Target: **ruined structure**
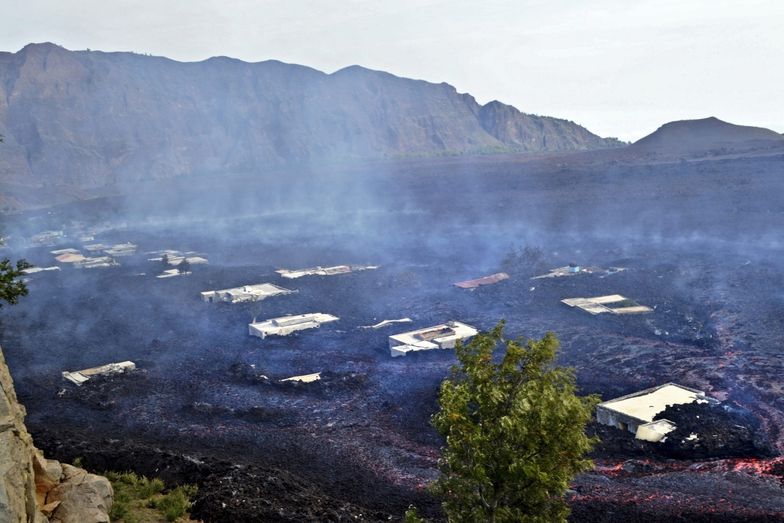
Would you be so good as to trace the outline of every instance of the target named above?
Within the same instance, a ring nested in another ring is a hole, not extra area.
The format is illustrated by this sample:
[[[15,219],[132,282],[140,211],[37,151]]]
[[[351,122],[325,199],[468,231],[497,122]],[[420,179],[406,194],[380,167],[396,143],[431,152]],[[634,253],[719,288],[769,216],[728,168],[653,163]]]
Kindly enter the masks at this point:
[[[279,380],[282,382],[287,382],[310,383],[315,382],[321,380],[321,372],[314,373],[305,375],[294,376]]]
[[[353,272],[378,269],[380,266],[368,265],[337,265],[339,266],[323,267],[319,266],[315,267],[295,270],[283,269],[276,270],[283,278],[292,279],[313,275],[328,276]]]
[[[135,254],[137,249],[137,245],[130,243],[123,243],[121,244],[117,244],[103,251],[110,256],[127,256]]]
[[[463,281],[454,283],[453,285],[464,289],[474,289],[482,286],[495,284],[505,280],[509,279],[509,274],[502,272],[471,280]]]
[[[672,383],[667,383],[660,386],[647,389],[601,403],[597,406],[596,417],[598,422],[630,432],[638,439],[655,442],[663,440],[669,432],[673,431],[676,427],[674,422],[665,419],[653,420],[657,415],[665,410],[668,406],[686,404],[697,402],[708,402],[704,392],[687,387]]]
[[[220,290],[201,292],[201,300],[210,303],[217,302],[237,303],[244,302],[251,302],[260,301],[273,296],[290,294],[296,291],[294,291],[269,283],[260,283],[262,284],[247,285],[239,287]]]
[[[619,314],[638,314],[652,312],[652,308],[641,305],[621,295],[616,294],[589,298],[572,298],[560,300],[561,302],[571,307],[577,307],[593,315],[606,313]]]
[[[62,374],[63,378],[79,386],[94,376],[103,376],[115,374],[119,374],[135,370],[136,366],[134,362],[130,361],[122,361],[124,362],[112,363],[101,366],[86,369],[78,371],[64,371]]]
[[[606,276],[627,270],[624,268],[616,267],[612,267],[605,269],[598,267],[585,267],[575,264],[571,264],[567,266],[551,269],[548,273],[533,277],[530,279],[538,279],[553,278],[568,277],[589,274],[597,274],[601,276]]]
[[[113,490],[107,478],[89,473],[83,469],[44,458],[43,454],[36,448],[24,424],[25,409],[17,400],[10,374],[0,349],[0,521],[10,523],[109,523],[108,513],[113,501]]]
[[[457,321],[452,321],[443,324],[390,336],[389,343],[390,352],[392,357],[404,356],[408,353],[416,351],[454,348],[458,341],[467,339],[477,334],[478,330],[471,326]]]
[[[74,262],[74,267],[80,269],[110,268],[120,266],[111,256],[100,256],[98,257],[83,257],[80,261]]]
[[[271,335],[285,336],[297,331],[315,328],[319,328],[322,324],[336,321],[340,318],[329,314],[319,313],[308,313],[310,314],[292,315],[275,318],[249,324],[249,335],[264,338]]]

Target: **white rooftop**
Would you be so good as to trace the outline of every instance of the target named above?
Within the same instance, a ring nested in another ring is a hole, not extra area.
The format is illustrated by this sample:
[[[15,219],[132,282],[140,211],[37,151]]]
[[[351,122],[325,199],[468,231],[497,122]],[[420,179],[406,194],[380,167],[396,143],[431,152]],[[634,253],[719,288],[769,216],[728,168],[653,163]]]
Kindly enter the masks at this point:
[[[272,296],[290,294],[296,291],[294,291],[269,283],[260,283],[262,284],[247,285],[233,288],[211,291],[200,292],[202,300],[208,302],[221,301],[233,303],[252,301],[260,301]]]
[[[606,313],[619,314],[635,314],[651,312],[653,310],[649,307],[637,304],[631,300],[619,294],[587,298],[571,298],[560,300],[565,304],[571,307],[577,307],[594,315]]]
[[[652,422],[655,416],[671,405],[687,404],[699,401],[706,401],[704,392],[672,383],[668,383],[663,385],[604,402],[598,406],[621,413],[647,423]]]
[[[467,324],[455,321],[389,336],[389,344],[390,352],[393,357],[403,356],[409,352],[426,350],[454,348],[457,342],[471,337],[477,334],[478,330]]]
[[[274,335],[285,336],[291,334],[292,332],[320,327],[322,324],[336,321],[340,318],[329,314],[321,313],[307,313],[309,314],[292,315],[275,318],[249,324],[249,334],[253,336],[264,338],[269,335]]]

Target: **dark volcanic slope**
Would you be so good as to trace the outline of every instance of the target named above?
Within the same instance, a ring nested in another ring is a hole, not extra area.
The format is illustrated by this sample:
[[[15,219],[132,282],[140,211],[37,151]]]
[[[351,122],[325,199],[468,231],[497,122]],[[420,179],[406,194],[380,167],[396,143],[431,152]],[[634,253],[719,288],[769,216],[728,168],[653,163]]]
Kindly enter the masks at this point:
[[[52,44],[30,44],[17,53],[0,53],[0,133],[7,139],[0,157],[0,180],[28,186],[58,185],[70,188],[86,188],[142,178],[158,178],[202,172],[251,171],[273,164],[319,160],[392,157],[506,151],[554,151],[596,149],[618,145],[618,141],[601,138],[572,122],[520,113],[517,109],[495,102],[482,107],[469,94],[460,94],[452,86],[402,78],[354,66],[329,75],[307,67],[271,61],[252,63],[221,57],[192,64],[130,53],[73,52]]]
[[[695,120],[686,120],[667,123],[651,134],[634,143],[630,148],[641,150],[680,152],[694,152],[705,151],[718,148],[728,148],[749,147],[767,145],[784,145],[784,136],[765,128],[737,125],[722,121],[714,117]]]

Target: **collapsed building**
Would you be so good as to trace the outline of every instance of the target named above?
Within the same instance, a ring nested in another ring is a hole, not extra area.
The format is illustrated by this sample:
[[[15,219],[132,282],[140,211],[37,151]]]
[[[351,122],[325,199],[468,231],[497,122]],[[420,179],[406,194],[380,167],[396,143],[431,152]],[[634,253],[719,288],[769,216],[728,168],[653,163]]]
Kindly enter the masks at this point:
[[[239,287],[219,290],[201,292],[201,299],[207,303],[222,302],[235,303],[260,301],[273,296],[290,294],[296,292],[270,283],[260,283],[262,284],[247,285]]]
[[[301,277],[314,275],[323,276],[328,276],[368,270],[374,270],[379,268],[379,266],[371,265],[337,265],[339,266],[323,267],[319,266],[315,267],[295,270],[281,269],[274,271],[282,276],[281,277],[289,279],[296,279]]]
[[[505,280],[509,279],[509,274],[502,272],[498,273],[471,280],[468,280],[454,283],[453,285],[464,289],[474,289],[482,286],[495,284]]]
[[[98,257],[84,257],[79,261],[74,263],[74,268],[84,269],[107,268],[119,266],[119,264],[111,256],[102,256]]]
[[[134,362],[130,361],[122,361],[124,362],[112,363],[101,366],[75,371],[66,371],[62,372],[62,377],[78,386],[80,386],[87,381],[96,376],[104,376],[123,373],[135,370],[136,366]]]
[[[605,276],[618,273],[626,270],[625,268],[617,267],[610,267],[606,269],[599,267],[589,266],[591,267],[585,267],[575,264],[571,264],[567,266],[551,269],[548,273],[532,277],[531,279],[538,279],[553,278],[568,277],[587,274],[597,274],[601,276]]]
[[[408,353],[417,351],[454,348],[457,342],[473,337],[477,334],[478,330],[471,326],[457,321],[452,321],[443,324],[389,336],[389,348],[392,357],[404,356]]]
[[[672,432],[678,426],[673,422],[666,419],[654,420],[656,416],[670,406],[694,403],[707,403],[714,400],[707,399],[703,391],[672,383],[666,384],[640,391],[601,403],[596,408],[596,418],[598,423],[614,427],[634,434],[637,439],[653,442],[663,441],[668,433]]]
[[[340,318],[329,314],[321,313],[307,313],[309,314],[292,315],[275,318],[249,324],[249,335],[264,338],[270,335],[285,336],[297,331],[305,330],[315,328],[319,328],[322,324],[336,321]]]
[[[651,308],[637,303],[621,295],[616,294],[589,298],[567,298],[560,301],[570,307],[577,307],[593,315],[606,313],[619,314],[639,314],[653,312]]]
[[[93,243],[95,244],[90,244],[84,245],[84,249],[88,251],[89,252],[98,252],[103,251],[110,248],[110,247],[101,243]]]

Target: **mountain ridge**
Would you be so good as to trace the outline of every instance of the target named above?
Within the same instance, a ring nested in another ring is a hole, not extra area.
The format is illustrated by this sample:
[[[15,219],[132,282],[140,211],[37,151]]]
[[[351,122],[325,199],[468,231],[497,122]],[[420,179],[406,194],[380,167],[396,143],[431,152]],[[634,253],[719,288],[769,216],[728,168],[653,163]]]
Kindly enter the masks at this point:
[[[124,52],[72,51],[51,43],[29,44],[16,53],[0,53],[0,132],[6,139],[0,159],[0,181],[30,186],[53,184],[85,189],[132,181],[220,171],[253,172],[269,166],[293,163],[509,152],[545,152],[590,150],[619,146],[618,140],[602,138],[568,120],[527,114],[497,101],[482,106],[468,93],[459,93],[451,84],[409,79],[355,65],[328,74],[306,66],[271,60],[251,63],[228,57],[213,57],[197,62],[181,62],[163,57]]]

